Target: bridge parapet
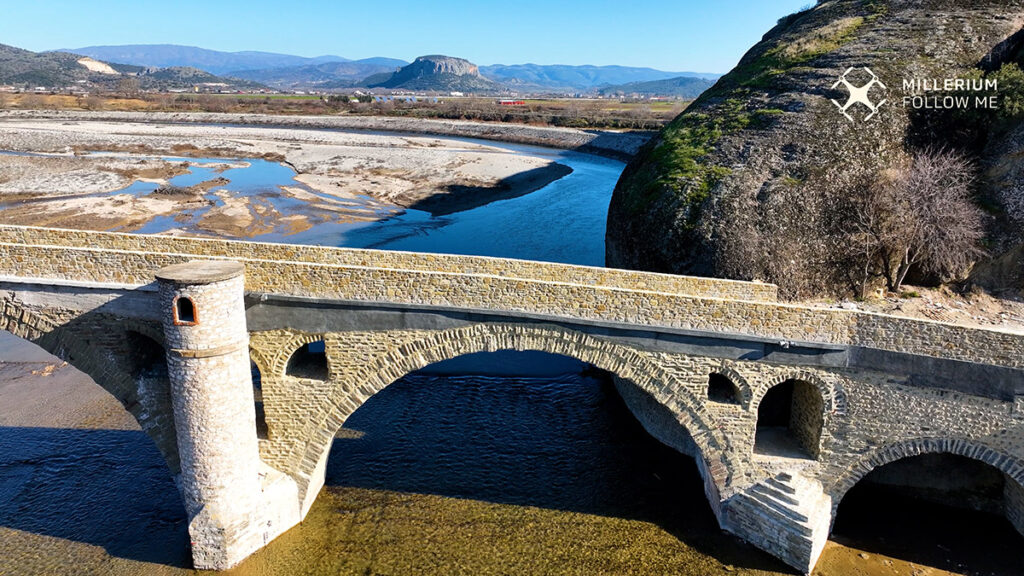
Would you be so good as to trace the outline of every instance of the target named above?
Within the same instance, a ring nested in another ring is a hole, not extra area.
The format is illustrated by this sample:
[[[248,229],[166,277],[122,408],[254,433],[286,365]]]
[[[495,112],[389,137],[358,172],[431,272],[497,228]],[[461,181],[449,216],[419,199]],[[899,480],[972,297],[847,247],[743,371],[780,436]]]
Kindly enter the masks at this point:
[[[190,254],[195,256],[270,260],[433,272],[490,275],[528,280],[566,282],[575,284],[685,295],[759,301],[777,301],[777,287],[772,284],[652,273],[489,257],[419,253],[226,240],[113,233],[15,226],[0,226],[0,242],[19,244],[78,247],[160,253]]]
[[[438,262],[438,270],[377,267],[375,258],[386,258],[386,252],[346,251],[347,257],[361,256],[368,265],[320,263],[252,257],[280,249],[277,245],[204,240],[195,244],[171,243],[159,251],[97,247],[125,242],[126,246],[155,247],[158,242],[147,242],[148,236],[70,233],[3,227],[0,232],[20,231],[29,240],[46,244],[0,243],[0,275],[15,278],[135,285],[149,284],[156,269],[200,258],[244,261],[247,292],[339,301],[389,303],[528,314],[550,318],[618,323],[640,327],[666,327],[726,334],[741,334],[790,341],[853,346],[1024,369],[1024,334],[967,328],[955,325],[837,309],[709,297],[561,281],[451,271],[465,258],[430,255],[419,263]],[[202,253],[175,253],[169,247],[203,247]],[[535,263],[555,274],[561,265]],[[248,256],[236,255],[242,246],[249,246]]]

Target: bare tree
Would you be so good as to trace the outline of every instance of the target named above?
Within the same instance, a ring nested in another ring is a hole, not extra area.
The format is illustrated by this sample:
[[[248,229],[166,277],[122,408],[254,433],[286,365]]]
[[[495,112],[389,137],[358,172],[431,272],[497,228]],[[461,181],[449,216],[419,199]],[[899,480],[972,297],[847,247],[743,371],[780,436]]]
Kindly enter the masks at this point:
[[[910,271],[916,268],[946,279],[958,278],[981,254],[980,243],[984,235],[981,211],[970,201],[974,170],[969,160],[957,153],[938,149],[925,149],[897,167],[878,176],[873,184],[850,191],[844,213],[847,237],[847,257],[858,265],[859,291],[863,291],[870,277],[879,274],[885,277],[889,291],[899,292]]]
[[[82,101],[82,107],[87,110],[102,110],[106,101],[102,97],[94,95],[86,96]]]
[[[133,76],[124,76],[118,82],[117,91],[121,93],[126,97],[135,97],[139,95],[140,91],[140,82],[138,78]]]
[[[41,109],[45,107],[46,103],[46,98],[44,95],[31,93],[23,96],[20,100],[20,107],[24,109]]]

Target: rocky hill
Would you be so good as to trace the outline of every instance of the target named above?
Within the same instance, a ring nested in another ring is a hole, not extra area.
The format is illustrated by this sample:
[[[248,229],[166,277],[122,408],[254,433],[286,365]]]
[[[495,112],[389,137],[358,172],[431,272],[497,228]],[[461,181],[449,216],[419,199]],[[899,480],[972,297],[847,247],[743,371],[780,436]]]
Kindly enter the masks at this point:
[[[368,88],[382,88],[404,90],[429,91],[498,92],[503,90],[503,86],[480,75],[478,66],[464,59],[438,55],[420,56],[414,62],[385,77],[380,76],[368,78],[364,83]]]
[[[973,206],[960,207],[961,217],[947,219],[949,225],[976,218],[984,224],[984,243],[966,249],[972,255],[982,247],[997,260],[1024,240],[1024,171],[1018,157],[1024,137],[1024,76],[1016,64],[1024,38],[1024,3],[1020,0],[829,0],[785,18],[745,55],[739,65],[674,121],[629,164],[614,192],[608,219],[607,263],[611,266],[777,282],[791,298],[825,292],[848,292],[860,281],[898,263],[873,252],[858,253],[860,241],[871,245],[867,230],[879,224],[909,235],[914,223],[868,222],[859,228],[852,223],[863,221],[865,205],[873,205],[905,172],[918,169],[917,159],[939,150],[954,152],[970,159]],[[956,80],[999,80],[999,89],[958,90]],[[968,103],[959,110],[939,110],[917,98],[940,98],[937,102]],[[998,112],[977,104],[994,96],[1001,102]],[[856,100],[865,92],[872,109]],[[944,281],[956,276],[946,269]],[[923,277],[928,269],[911,272]]]
[[[61,50],[65,52],[84,55],[108,62],[119,62],[144,67],[190,67],[202,69],[217,75],[232,75],[238,71],[268,69],[295,66],[305,66],[331,62],[348,62],[346,58],[331,55],[312,58],[283,54],[256,51],[226,52],[195,47],[169,44],[137,45],[95,46]]]
[[[217,76],[205,71],[192,67],[180,66],[161,68],[147,68],[140,71],[136,74],[140,81],[140,87],[145,90],[160,90],[178,88],[187,88],[198,85],[212,85],[231,90],[249,90],[258,89],[264,86],[256,82],[234,78]]]
[[[409,63],[403,60],[381,57],[352,60],[340,56],[328,55],[310,58],[284,54],[255,51],[225,52],[196,47],[167,44],[140,45],[92,46],[60,51],[88,56],[104,62],[116,62],[143,67],[194,67],[217,75],[234,77],[284,89],[305,89],[328,90],[349,88],[362,85],[387,81],[395,70]],[[667,79],[682,76],[714,80],[720,75],[689,72],[668,72],[644,67],[579,65],[497,64],[480,67],[479,72],[484,77],[520,91],[560,93],[595,93],[600,87]]]
[[[110,83],[112,78],[117,77],[124,73],[134,73],[141,69],[137,67],[114,64],[110,65],[83,56],[64,53],[36,53],[11,46],[0,44],[0,84],[22,85],[50,87],[72,85],[79,81],[94,82],[104,84]]]
[[[233,73],[232,76],[257,82],[282,89],[332,89],[354,86],[367,77],[379,74],[389,74],[408,63],[404,61],[386,58],[370,58],[363,60],[340,62],[330,62],[301,66],[293,66],[259,70],[250,70]]]
[[[642,82],[634,82],[603,87],[597,92],[602,96],[629,96],[633,95],[669,97],[692,99],[696,98],[714,84],[713,80],[683,76],[667,79]]]
[[[139,88],[144,90],[187,89],[200,84],[214,84],[232,90],[260,88],[260,84],[249,81],[220,77],[192,67],[149,68],[101,61],[87,56],[62,52],[49,52],[37,53],[10,46],[0,44],[0,83],[31,88],[41,87],[58,89],[73,86],[104,90],[117,90],[121,81],[127,77],[137,79]]]

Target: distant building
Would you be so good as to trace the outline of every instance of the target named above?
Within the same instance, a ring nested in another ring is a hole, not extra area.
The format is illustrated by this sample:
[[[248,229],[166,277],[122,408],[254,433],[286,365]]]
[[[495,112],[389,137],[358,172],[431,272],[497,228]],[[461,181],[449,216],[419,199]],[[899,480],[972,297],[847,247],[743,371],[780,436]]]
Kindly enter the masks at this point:
[[[502,99],[497,101],[498,104],[504,106],[523,106],[527,103],[523,100]]]

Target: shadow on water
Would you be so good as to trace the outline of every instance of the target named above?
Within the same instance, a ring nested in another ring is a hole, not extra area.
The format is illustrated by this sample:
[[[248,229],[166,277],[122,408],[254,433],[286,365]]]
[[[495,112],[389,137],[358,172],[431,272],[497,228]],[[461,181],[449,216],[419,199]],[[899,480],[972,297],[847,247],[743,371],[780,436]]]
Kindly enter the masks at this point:
[[[536,168],[507,177],[490,186],[453,184],[446,187],[445,193],[428,196],[410,205],[409,209],[424,211],[435,217],[453,214],[481,207],[496,201],[514,199],[539,190],[551,183],[572,173],[573,169],[562,164],[554,163],[548,166]]]
[[[958,574],[994,576],[1019,576],[1024,570],[1024,542],[1008,521],[1000,515],[973,511],[922,500],[904,490],[878,485],[862,483],[850,490],[839,507],[832,539],[838,543],[868,552]]]
[[[779,562],[721,532],[704,495],[703,484],[693,460],[663,445],[647,434],[620,398],[609,376],[573,360],[551,356],[561,373],[544,375],[534,356],[523,363],[529,376],[492,375],[463,364],[449,368],[438,365],[402,378],[368,400],[348,420],[333,444],[327,470],[327,487],[350,487],[434,495],[640,521],[653,523],[690,546],[727,564],[767,570],[787,571]],[[471,355],[484,362],[493,354]]]
[[[102,547],[112,556],[150,563],[186,568],[191,566],[186,517],[184,507],[166,464],[150,438],[143,431],[17,427],[0,427],[0,526],[8,528]]]

